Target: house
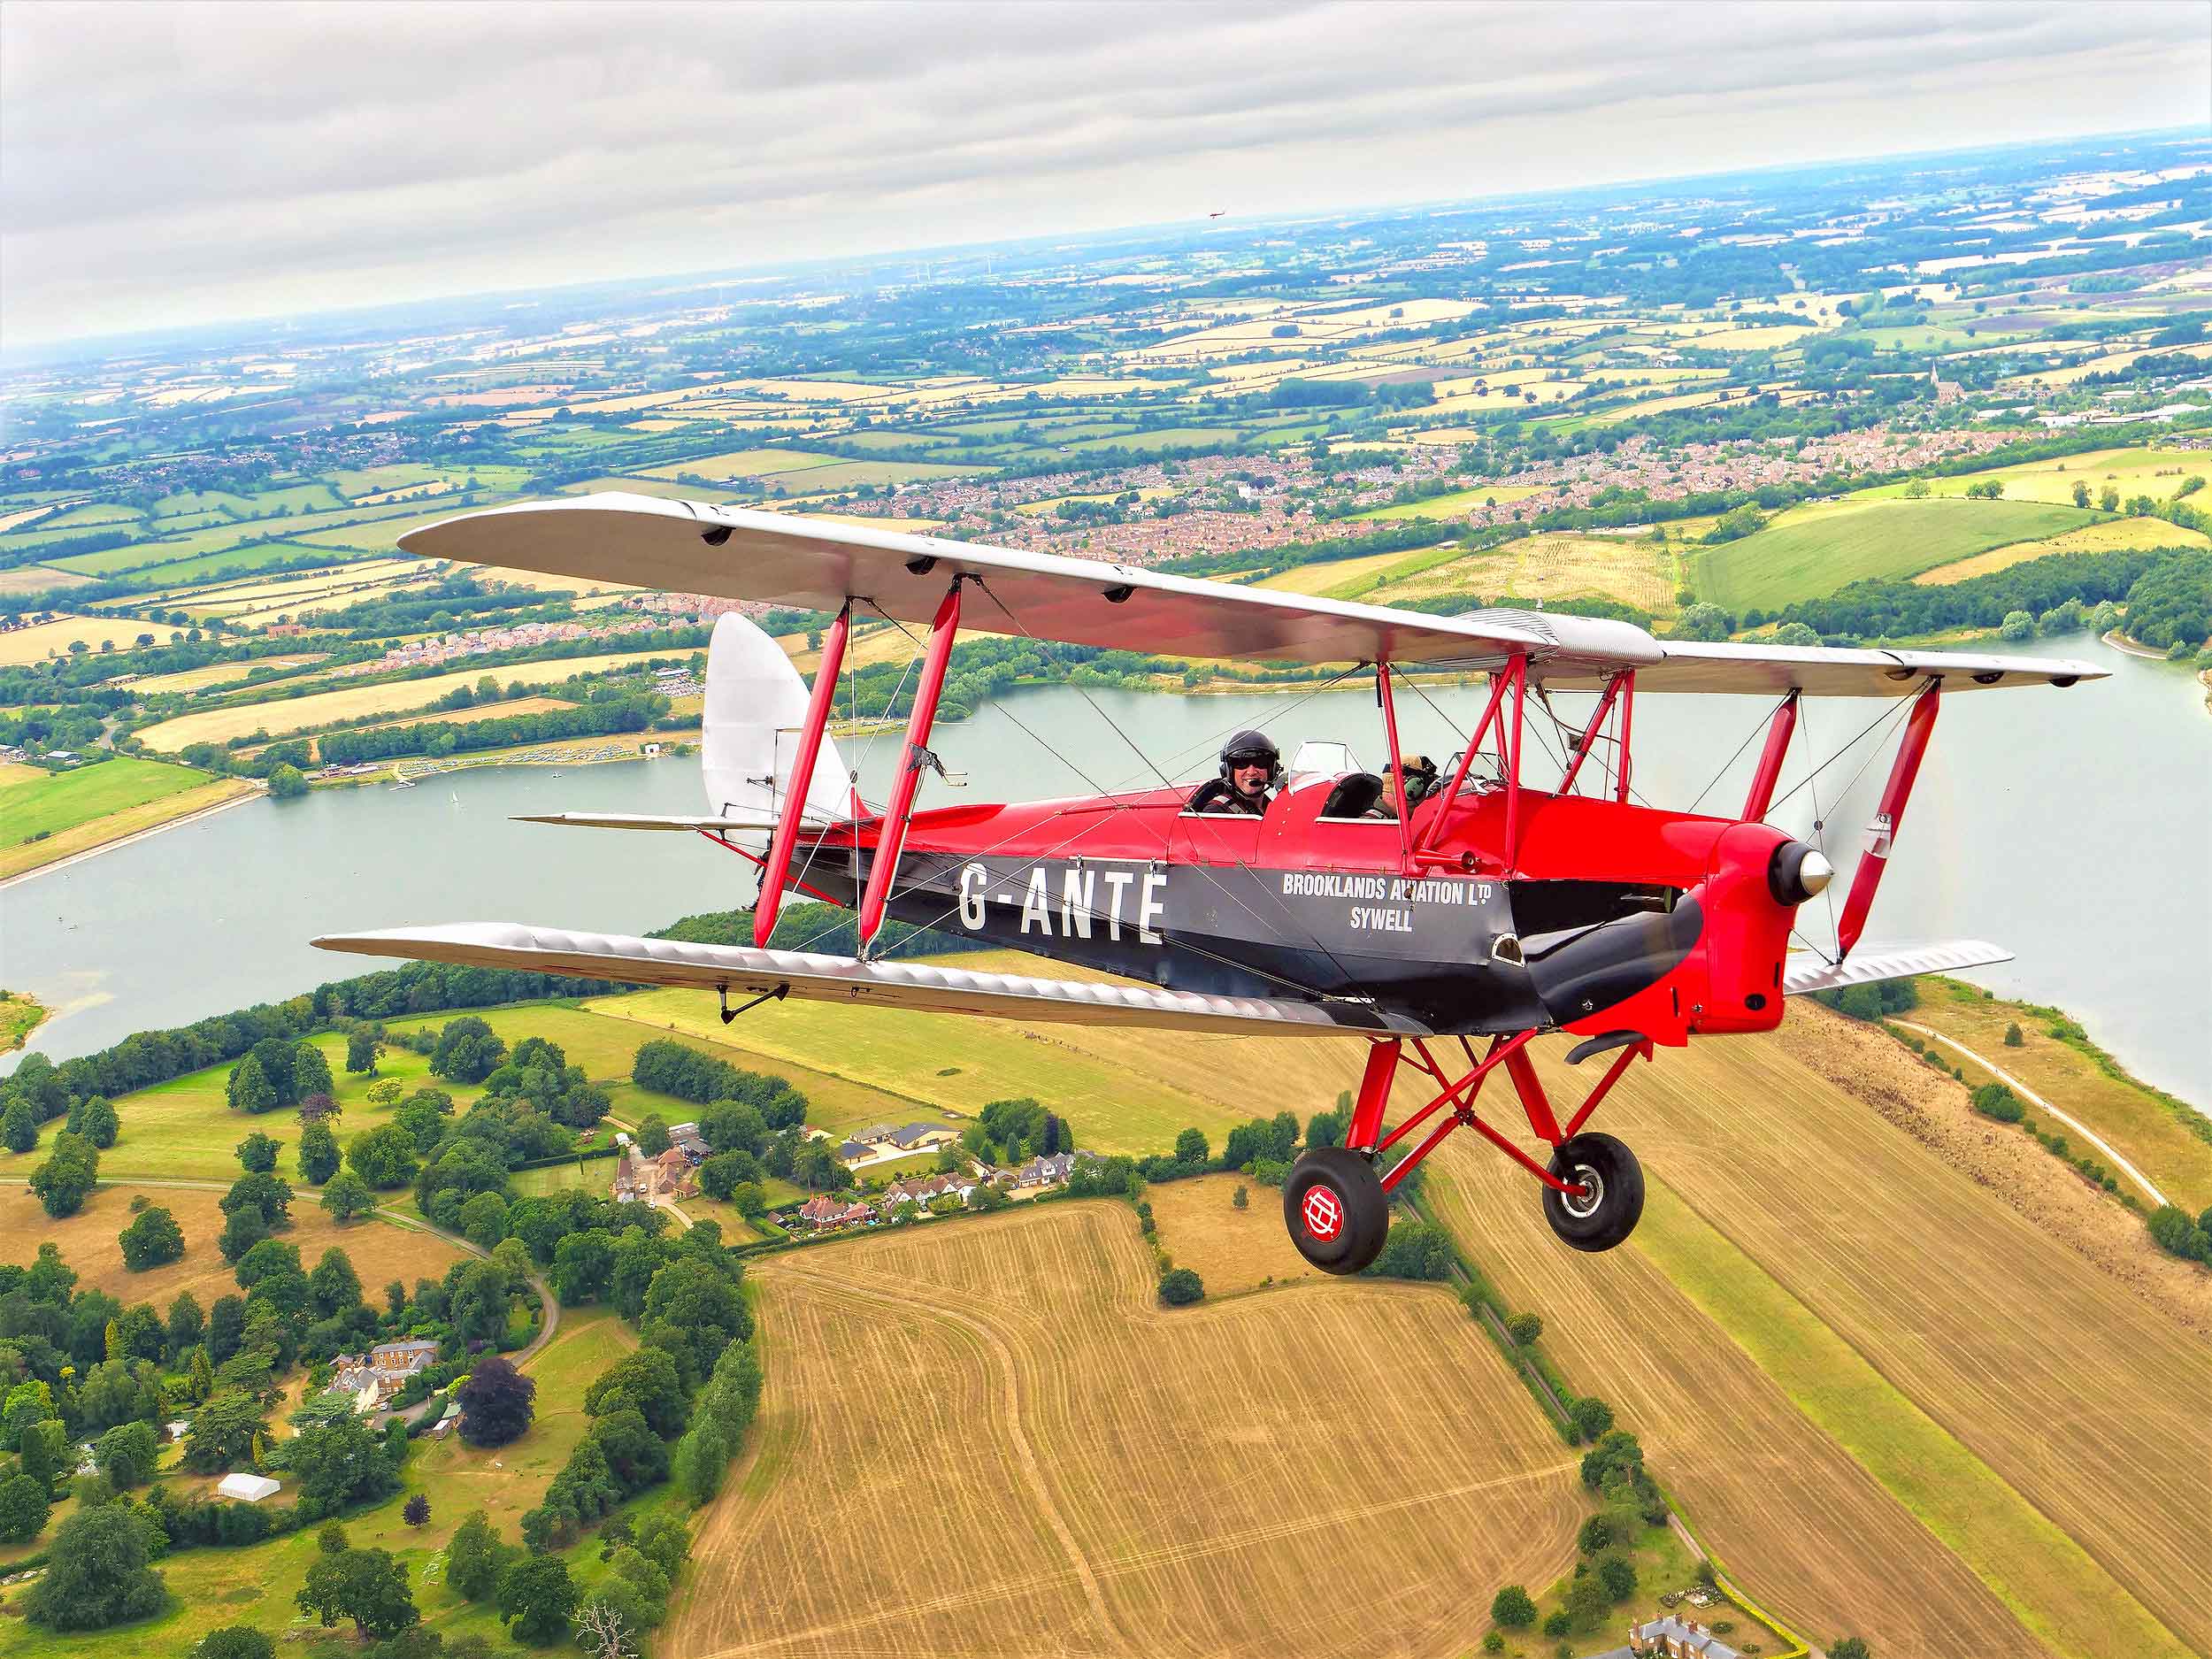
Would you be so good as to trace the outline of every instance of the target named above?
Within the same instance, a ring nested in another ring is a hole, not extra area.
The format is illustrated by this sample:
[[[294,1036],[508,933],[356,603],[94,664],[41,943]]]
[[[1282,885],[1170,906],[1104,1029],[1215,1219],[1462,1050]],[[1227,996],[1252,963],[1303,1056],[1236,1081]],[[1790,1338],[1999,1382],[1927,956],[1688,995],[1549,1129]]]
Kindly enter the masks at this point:
[[[865,1145],[879,1145],[891,1142],[899,1131],[899,1126],[888,1125],[877,1125],[857,1131],[851,1135],[850,1140]]]
[[[916,1122],[906,1125],[893,1132],[889,1139],[891,1144],[904,1152],[920,1151],[951,1143],[957,1138],[954,1131],[944,1125]]]
[[[1068,1179],[1074,1163],[1079,1157],[1088,1159],[1093,1155],[1080,1151],[1037,1156],[1016,1171],[1014,1183],[1018,1188],[1064,1184]]]
[[[216,1488],[218,1495],[246,1502],[257,1502],[275,1494],[280,1489],[280,1483],[276,1479],[245,1473],[232,1473],[225,1476]]]
[[[426,1339],[408,1339],[376,1345],[365,1355],[340,1354],[334,1357],[331,1388],[354,1395],[354,1411],[363,1415],[376,1410],[397,1394],[408,1379],[429,1366],[437,1356],[439,1344]]]
[[[1672,1613],[1641,1625],[1630,1625],[1628,1647],[1611,1651],[1627,1659],[1739,1659],[1738,1651],[1715,1636],[1709,1627]]]
[[[875,1145],[863,1142],[856,1139],[846,1141],[838,1147],[836,1156],[849,1167],[853,1167],[875,1156],[879,1148]]]
[[[672,1147],[682,1150],[695,1166],[711,1155],[712,1148],[701,1133],[696,1122],[687,1122],[669,1126],[667,1132]]]
[[[846,1203],[826,1194],[817,1194],[800,1207],[800,1217],[818,1230],[875,1220],[876,1211],[864,1203]]]
[[[964,1203],[976,1184],[972,1179],[940,1174],[916,1178],[895,1183],[886,1190],[879,1202],[884,1212],[906,1204],[917,1203],[926,1206],[948,1194],[956,1195]]]

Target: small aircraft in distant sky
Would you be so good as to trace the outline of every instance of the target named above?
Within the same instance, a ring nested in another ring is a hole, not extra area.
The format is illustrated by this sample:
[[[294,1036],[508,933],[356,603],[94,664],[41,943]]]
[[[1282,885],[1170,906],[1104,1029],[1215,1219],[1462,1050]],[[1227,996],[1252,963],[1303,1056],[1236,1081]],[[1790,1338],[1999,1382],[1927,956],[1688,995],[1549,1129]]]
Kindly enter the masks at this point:
[[[783,996],[1041,1022],[1359,1040],[1367,1057],[1343,1146],[1306,1149],[1286,1179],[1283,1212],[1296,1248],[1322,1271],[1349,1274],[1371,1262],[1386,1239],[1389,1192],[1454,1129],[1471,1126],[1535,1177],[1550,1227],[1572,1248],[1601,1251],[1626,1239],[1643,1209],[1643,1174],[1626,1145],[1585,1125],[1634,1060],[1701,1036],[1773,1030],[1789,995],[2008,960],[2008,952],[1974,940],[1857,949],[1944,696],[1992,687],[2069,686],[2105,673],[2089,664],[2006,656],[1663,641],[1625,622],[1509,609],[1442,617],[701,503],[606,494],[476,511],[403,535],[409,554],[818,610],[828,616],[811,690],[773,641],[741,615],[721,617],[712,637],[703,723],[706,815],[558,814],[539,822],[702,834],[760,866],[753,948],[719,947],[497,923],[424,926],[317,939],[324,949],[717,991],[725,1018]],[[1388,764],[1366,772],[1344,744],[1312,742],[1271,768],[1263,810],[1211,811],[1225,779],[1010,805],[915,806],[925,772],[944,771],[928,744],[957,627],[1200,658],[1343,665],[1374,685]],[[1828,951],[1790,949],[1798,910],[1834,877],[1824,850],[1767,823],[1804,697],[1896,699],[1903,730]],[[1744,694],[1772,698],[1759,760],[1740,810],[1702,815],[1632,800],[1631,728],[1639,695]],[[852,621],[869,613],[930,626],[887,803],[866,803],[827,732]],[[1457,755],[1434,768],[1401,752],[1396,703],[1406,672],[1485,670],[1487,702]],[[872,956],[886,916],[1122,975],[1121,981],[1052,979]],[[787,889],[857,910],[857,958],[767,948]],[[1552,1031],[1578,1037],[1566,1063],[1614,1056],[1578,1108],[1555,1110],[1530,1056],[1532,1041]],[[1552,692],[1597,693],[1548,788],[1529,775],[1527,737],[1553,727]],[[1502,1071],[1548,1157],[1541,1163],[1474,1110],[1479,1089]],[[1399,1068],[1425,1075],[1438,1092],[1392,1129],[1384,1120]],[[1429,1133],[1386,1168],[1383,1156],[1425,1124]]]
[[[1225,209],[1209,211],[1208,216],[1209,219],[1217,219],[1225,215]]]

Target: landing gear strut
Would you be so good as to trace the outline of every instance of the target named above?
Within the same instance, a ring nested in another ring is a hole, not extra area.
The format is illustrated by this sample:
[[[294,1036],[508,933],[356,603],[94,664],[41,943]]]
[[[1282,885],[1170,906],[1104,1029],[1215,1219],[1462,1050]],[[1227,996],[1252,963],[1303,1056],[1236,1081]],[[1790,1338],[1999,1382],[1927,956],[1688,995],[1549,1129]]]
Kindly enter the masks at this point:
[[[1472,1127],[1542,1183],[1546,1219],[1563,1243],[1587,1253],[1609,1249],[1627,1239],[1643,1211],[1644,1188],[1640,1169],[1630,1148],[1611,1135],[1582,1132],[1585,1122],[1636,1057],[1651,1058],[1654,1044],[1639,1032],[1618,1032],[1580,1043],[1566,1056],[1570,1065],[1612,1049],[1618,1055],[1570,1121],[1560,1125],[1526,1050],[1536,1033],[1494,1037],[1480,1060],[1463,1037],[1469,1069],[1456,1078],[1448,1075],[1422,1039],[1380,1039],[1372,1043],[1344,1148],[1312,1148],[1299,1158],[1284,1189],[1284,1214],[1294,1244],[1310,1264],[1333,1274],[1355,1273],[1376,1259],[1387,1235],[1389,1193],[1456,1127]],[[1548,1165],[1540,1164],[1512,1140],[1475,1113],[1474,1101],[1488,1074],[1502,1068],[1508,1073],[1534,1134],[1553,1148]],[[1401,1057],[1440,1084],[1440,1093],[1386,1134],[1381,1124]],[[1432,1118],[1440,1119],[1417,1145],[1379,1176],[1376,1165],[1381,1155]]]

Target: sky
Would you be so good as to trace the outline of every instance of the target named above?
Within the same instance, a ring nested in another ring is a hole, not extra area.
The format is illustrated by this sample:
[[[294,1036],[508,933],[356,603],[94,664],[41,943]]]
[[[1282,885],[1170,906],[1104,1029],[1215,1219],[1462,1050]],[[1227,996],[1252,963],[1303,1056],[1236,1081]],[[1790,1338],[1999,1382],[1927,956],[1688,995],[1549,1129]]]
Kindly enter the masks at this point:
[[[1193,219],[1280,216],[1784,164],[2212,123],[2212,0],[2097,4],[197,4],[9,0],[0,7],[0,342],[12,345],[374,303]]]

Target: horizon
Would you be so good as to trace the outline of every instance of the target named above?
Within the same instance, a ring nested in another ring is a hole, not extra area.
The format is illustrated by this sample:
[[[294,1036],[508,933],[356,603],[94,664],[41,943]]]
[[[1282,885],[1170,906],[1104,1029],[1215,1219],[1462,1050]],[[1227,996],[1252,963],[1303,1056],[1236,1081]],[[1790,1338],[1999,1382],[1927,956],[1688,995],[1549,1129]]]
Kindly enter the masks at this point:
[[[489,8],[191,7],[150,13],[27,3],[0,18],[0,332],[12,351],[547,289],[687,279],[1219,223],[1249,225],[1994,150],[2201,130],[2212,84],[2200,7],[1589,7],[1565,27],[1527,8],[1057,9],[1048,28],[1018,9],[721,12],[677,6],[565,12],[522,40],[493,27]]]

